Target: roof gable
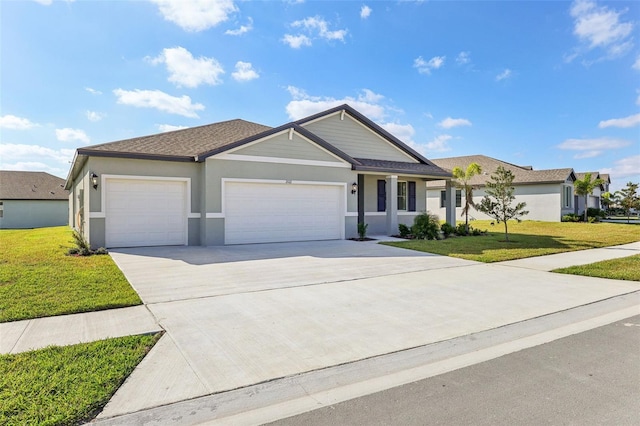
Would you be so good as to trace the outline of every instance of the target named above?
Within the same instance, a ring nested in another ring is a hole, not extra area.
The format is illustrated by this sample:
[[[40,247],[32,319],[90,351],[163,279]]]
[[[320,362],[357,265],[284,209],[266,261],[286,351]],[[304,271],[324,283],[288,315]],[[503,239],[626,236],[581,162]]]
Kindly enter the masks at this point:
[[[64,180],[45,172],[15,171],[0,171],[0,199],[5,200],[68,200],[69,192],[64,189]]]
[[[369,158],[373,159],[422,163],[430,165],[434,164],[374,122],[351,107],[347,103],[297,121],[296,123],[308,129],[353,157]]]

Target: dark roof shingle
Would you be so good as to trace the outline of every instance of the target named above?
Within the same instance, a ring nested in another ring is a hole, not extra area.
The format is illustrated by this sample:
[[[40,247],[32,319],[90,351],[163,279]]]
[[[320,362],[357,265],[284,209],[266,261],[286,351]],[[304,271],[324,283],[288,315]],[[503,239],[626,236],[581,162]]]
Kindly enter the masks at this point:
[[[85,147],[78,149],[78,154],[85,155],[116,154],[131,154],[139,156],[192,159],[202,154],[269,130],[271,127],[238,119],[223,122],[135,138]]]
[[[64,189],[65,180],[44,172],[16,171],[0,171],[0,199],[5,200],[68,200],[69,192]]]

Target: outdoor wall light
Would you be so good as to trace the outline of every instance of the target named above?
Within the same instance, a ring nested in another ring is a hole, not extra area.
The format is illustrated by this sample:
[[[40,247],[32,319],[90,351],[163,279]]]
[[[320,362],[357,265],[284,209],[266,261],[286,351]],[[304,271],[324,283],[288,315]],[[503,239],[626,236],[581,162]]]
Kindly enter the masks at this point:
[[[357,194],[356,193],[358,189],[358,184],[354,182],[352,185],[351,189],[351,193],[353,194]]]
[[[98,175],[93,172],[92,171],[90,175],[91,183],[94,189],[97,189],[98,185]]]

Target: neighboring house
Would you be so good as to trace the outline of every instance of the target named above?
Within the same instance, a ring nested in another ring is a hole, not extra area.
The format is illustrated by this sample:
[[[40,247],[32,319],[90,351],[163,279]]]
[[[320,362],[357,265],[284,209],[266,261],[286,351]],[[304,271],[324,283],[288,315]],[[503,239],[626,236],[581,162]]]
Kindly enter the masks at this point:
[[[426,181],[452,178],[450,173],[441,169],[348,105],[343,105],[312,116],[274,128],[238,119],[214,124],[81,148],[77,150],[66,184],[70,191],[71,225],[82,232],[93,247],[117,247],[167,245],[213,245],[353,238],[357,236],[357,222],[367,222],[369,234],[397,234],[399,223],[411,223],[414,216],[426,210]]]
[[[472,162],[478,163],[482,169],[482,174],[474,176],[470,183],[477,188],[474,192],[474,203],[479,203],[485,194],[484,189],[485,183],[496,170],[500,166],[511,171],[515,177],[513,183],[515,190],[516,202],[526,202],[529,213],[523,219],[530,220],[560,222],[562,216],[574,212],[574,188],[573,183],[576,178],[572,168],[540,170],[535,170],[530,166],[520,166],[482,155],[465,156],[437,159],[431,160],[434,164],[449,171],[458,166],[464,170]],[[446,215],[444,207],[446,203],[445,182],[427,182],[427,207],[430,212],[437,214],[442,218]],[[462,210],[464,193],[458,189],[456,193],[456,214],[459,218]],[[476,219],[491,219],[473,208],[468,215]]]
[[[64,189],[65,180],[44,172],[12,171],[0,171],[0,229],[15,229],[60,226],[68,224],[69,192]]]
[[[575,177],[579,180],[583,180],[587,173],[591,173],[591,181],[599,178],[604,180],[603,184],[595,187],[592,194],[588,195],[587,207],[600,209],[602,208],[601,199],[602,194],[609,191],[609,186],[611,182],[608,174],[601,174],[597,172],[577,172]],[[583,214],[585,207],[585,201],[584,196],[575,195],[574,205],[575,205],[574,213],[579,214]]]

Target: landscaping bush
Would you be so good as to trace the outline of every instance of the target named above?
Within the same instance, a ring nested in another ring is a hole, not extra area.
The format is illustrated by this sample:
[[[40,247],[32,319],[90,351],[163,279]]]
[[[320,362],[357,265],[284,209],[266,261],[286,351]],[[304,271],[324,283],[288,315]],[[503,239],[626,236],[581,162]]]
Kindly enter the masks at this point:
[[[447,222],[446,222],[441,225],[441,231],[442,231],[445,238],[447,238],[456,232],[456,228]]]
[[[366,237],[367,230],[368,226],[368,224],[361,222],[362,223],[358,223],[357,228],[358,228],[358,232],[360,239],[365,239]]]
[[[410,236],[411,232],[411,230],[407,225],[403,224],[399,224],[399,236],[402,238],[407,238]]]
[[[424,212],[414,218],[414,224],[411,229],[413,236],[417,239],[438,239],[440,228],[439,219],[437,215],[433,215],[428,213],[429,212]]]
[[[467,229],[465,223],[458,223],[455,228],[455,234],[459,236],[466,236],[467,234]],[[469,226],[469,230],[471,231],[472,227],[473,226]]]
[[[595,220],[598,220],[606,217],[606,213],[602,210],[597,208],[588,208],[587,211],[587,218],[592,217],[597,219]]]
[[[563,215],[561,219],[562,222],[580,222],[582,218],[580,215],[575,214],[571,213],[572,214]]]

